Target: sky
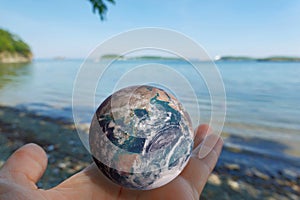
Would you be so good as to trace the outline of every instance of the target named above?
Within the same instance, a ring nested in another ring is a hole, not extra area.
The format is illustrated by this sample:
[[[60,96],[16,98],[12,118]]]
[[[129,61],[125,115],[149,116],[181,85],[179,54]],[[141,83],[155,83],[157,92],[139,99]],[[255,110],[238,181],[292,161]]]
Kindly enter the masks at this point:
[[[116,5],[108,5],[108,11],[105,21],[101,21],[98,15],[93,13],[89,0],[46,0],[42,1],[34,0],[0,0],[0,27],[18,35],[31,46],[35,58],[52,58],[58,56],[70,58],[84,58],[98,45],[115,35],[128,30],[145,27],[157,27],[175,30],[186,35],[201,45],[211,57],[226,55],[261,57],[278,55],[293,56],[300,56],[300,0],[294,0],[213,0],[209,1],[187,0],[172,0],[168,1],[156,0],[116,0]]]

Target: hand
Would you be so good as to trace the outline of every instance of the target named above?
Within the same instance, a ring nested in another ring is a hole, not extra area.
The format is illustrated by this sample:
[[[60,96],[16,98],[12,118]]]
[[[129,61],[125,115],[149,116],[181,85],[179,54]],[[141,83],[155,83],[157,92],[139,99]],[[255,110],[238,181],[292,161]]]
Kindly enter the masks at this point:
[[[166,185],[156,189],[145,191],[136,191],[127,189],[114,184],[101,174],[94,163],[85,169],[69,178],[57,186],[48,190],[38,189],[36,183],[43,174],[47,166],[47,158],[46,154],[42,148],[34,144],[29,144],[22,147],[18,150],[9,158],[0,171],[0,200],[23,199],[30,200],[35,199],[42,200],[63,199],[61,200],[78,199],[88,200],[99,199],[150,199],[198,199],[206,183],[208,178],[216,163],[222,148],[223,142],[220,137],[214,136],[213,142],[207,142],[209,139],[202,143],[208,131],[209,127],[205,125],[200,125],[196,132],[194,149],[201,143],[204,150],[209,149],[205,155],[200,153],[200,159],[197,152],[196,156],[192,156],[186,167],[178,177]]]

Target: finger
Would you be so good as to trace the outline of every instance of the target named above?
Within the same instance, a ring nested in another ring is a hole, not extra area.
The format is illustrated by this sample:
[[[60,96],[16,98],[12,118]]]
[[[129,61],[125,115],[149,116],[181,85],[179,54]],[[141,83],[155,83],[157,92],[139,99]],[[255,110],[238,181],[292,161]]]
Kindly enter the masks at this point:
[[[207,182],[208,177],[212,171],[215,166],[220,154],[223,144],[223,139],[219,137],[217,141],[217,142],[209,153],[204,159],[200,159],[200,158],[196,156],[192,156],[190,159],[188,164],[181,174],[181,176],[189,182],[192,188],[193,188],[200,194],[204,187],[206,182]],[[208,136],[211,137],[213,136]]]
[[[218,141],[219,137],[219,135],[215,134],[214,135],[211,131],[208,135],[212,137],[206,137],[201,144],[199,152],[199,158],[202,159],[206,157],[210,152]]]
[[[40,178],[43,174],[46,168],[47,164],[47,157],[45,151],[39,146],[35,144],[31,143],[26,145],[22,147],[12,154],[6,162],[3,167],[0,171],[0,178],[8,179],[16,183],[33,188],[37,188],[35,184]]]
[[[208,133],[212,131],[211,130],[209,126],[205,124],[201,125],[199,125],[195,131],[194,146],[194,148],[198,146],[203,140]]]
[[[196,184],[195,186],[199,192],[200,193],[201,193],[207,181],[209,176],[213,170],[220,156],[223,145],[223,139],[221,138],[220,137],[215,145],[215,146],[204,159],[200,160],[203,162],[201,163],[202,167],[201,170],[203,173],[202,177],[197,186]]]

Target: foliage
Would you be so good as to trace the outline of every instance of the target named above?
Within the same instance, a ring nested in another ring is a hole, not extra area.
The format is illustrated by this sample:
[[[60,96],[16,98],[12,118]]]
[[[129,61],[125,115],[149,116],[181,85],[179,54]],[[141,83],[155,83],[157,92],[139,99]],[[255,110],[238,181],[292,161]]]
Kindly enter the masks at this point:
[[[31,51],[29,46],[16,35],[12,34],[6,30],[0,29],[0,53],[3,52],[15,53],[19,53],[27,57],[27,56],[31,55]]]
[[[272,56],[274,57],[262,58],[256,60],[259,61],[291,61],[298,62],[300,61],[300,57],[293,57],[277,56]]]
[[[244,56],[223,56],[217,61],[251,61],[268,62],[278,62],[283,61],[281,62],[288,61],[298,62],[300,61],[300,57],[291,57],[279,56],[275,56],[263,58],[246,57]]]
[[[106,1],[112,4],[115,4],[115,1],[113,0],[89,0],[92,4],[93,8],[93,12],[96,13],[97,11],[99,15],[101,20],[104,20],[105,19],[105,15],[107,11],[107,6],[105,2]]]
[[[101,55],[101,59],[114,59],[125,58],[121,55],[115,54],[107,54],[102,56]]]

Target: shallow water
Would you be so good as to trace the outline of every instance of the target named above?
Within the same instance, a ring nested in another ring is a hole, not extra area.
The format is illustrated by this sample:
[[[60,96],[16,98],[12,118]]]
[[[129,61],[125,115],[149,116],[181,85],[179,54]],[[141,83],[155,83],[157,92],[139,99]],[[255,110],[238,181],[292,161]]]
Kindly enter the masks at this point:
[[[223,130],[226,136],[227,145],[231,145],[261,154],[280,157],[296,156],[296,161],[300,159],[300,71],[300,63],[292,62],[217,62],[216,64],[222,76],[226,90],[227,102],[227,113],[225,125]],[[0,64],[0,104],[14,106],[24,109],[31,110],[42,115],[72,120],[72,98],[73,84],[78,70],[83,61],[79,60],[37,60],[32,63],[23,65]],[[130,69],[132,65],[143,65],[144,61],[117,61],[118,68],[107,71],[105,76],[99,84],[93,83],[90,78],[94,73],[93,69],[97,71],[97,63],[86,75],[86,80],[82,83],[88,87],[97,86],[93,97],[83,88],[79,88],[83,100],[77,101],[76,108],[81,111],[82,123],[89,123],[94,109],[103,99],[109,95],[119,78],[123,77],[125,86],[126,78],[121,75]],[[208,123],[210,118],[210,101],[209,94],[203,80],[193,80],[194,72],[188,70],[188,63],[173,60],[154,61],[175,69],[190,77],[190,83],[198,83],[196,95],[200,97],[200,123]],[[175,92],[188,110],[192,118],[197,118],[199,113],[195,112],[194,101],[187,88],[179,83],[177,79],[173,81],[171,76],[160,71],[154,72],[146,68],[143,74],[141,72],[139,82],[142,78],[147,82],[152,73],[155,80],[159,80],[163,77],[168,80],[170,84],[174,83]],[[96,105],[90,105],[85,98],[95,98]],[[129,76],[126,81],[138,81]],[[248,138],[247,140],[240,138]]]

